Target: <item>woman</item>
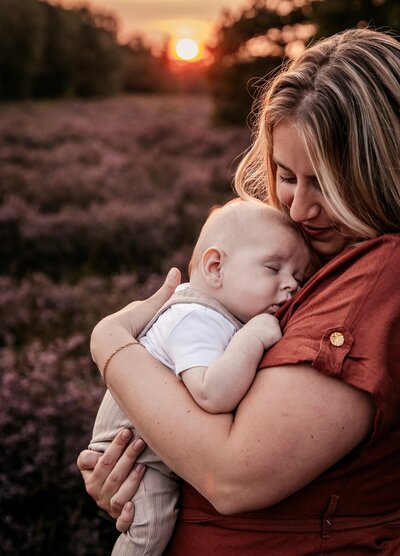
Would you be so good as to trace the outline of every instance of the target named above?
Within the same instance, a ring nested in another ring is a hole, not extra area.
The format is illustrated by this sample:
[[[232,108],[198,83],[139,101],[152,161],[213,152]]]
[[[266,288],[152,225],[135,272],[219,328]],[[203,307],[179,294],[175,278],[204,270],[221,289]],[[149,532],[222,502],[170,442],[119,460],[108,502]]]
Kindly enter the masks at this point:
[[[164,287],[147,302],[131,305],[101,322],[92,333],[92,354],[101,371],[107,365],[108,387],[148,444],[184,481],[181,514],[167,554],[286,555],[400,553],[400,513],[398,507],[400,451],[400,356],[399,352],[400,310],[397,273],[400,261],[400,182],[399,178],[400,46],[393,37],[370,30],[350,30],[312,46],[273,81],[261,103],[258,135],[236,174],[239,194],[259,197],[285,211],[300,225],[316,254],[326,263],[279,313],[284,338],[265,354],[253,384],[234,415],[210,415],[199,409],[182,386],[160,364],[131,342],[153,313],[168,298],[179,277],[172,271]],[[144,470],[130,470],[141,440],[125,451],[124,432],[92,471],[98,455],[84,451],[78,460],[89,491],[103,507],[116,517]],[[132,507],[127,504],[116,525],[122,530],[132,518]]]

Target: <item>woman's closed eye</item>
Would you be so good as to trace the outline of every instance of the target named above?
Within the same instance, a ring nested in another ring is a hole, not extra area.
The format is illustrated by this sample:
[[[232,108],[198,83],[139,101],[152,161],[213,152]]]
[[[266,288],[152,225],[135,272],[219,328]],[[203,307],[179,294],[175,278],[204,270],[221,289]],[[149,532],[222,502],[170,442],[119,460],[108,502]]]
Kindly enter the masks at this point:
[[[297,183],[297,178],[294,176],[287,176],[279,174],[278,176],[278,180],[282,183],[286,183],[294,185]]]
[[[283,174],[279,172],[277,174],[277,179],[280,183],[292,185],[296,185],[297,183],[297,178],[295,175],[289,174]],[[309,185],[314,189],[320,192],[321,192],[321,188],[319,183],[316,177],[314,176],[310,176],[309,179]]]

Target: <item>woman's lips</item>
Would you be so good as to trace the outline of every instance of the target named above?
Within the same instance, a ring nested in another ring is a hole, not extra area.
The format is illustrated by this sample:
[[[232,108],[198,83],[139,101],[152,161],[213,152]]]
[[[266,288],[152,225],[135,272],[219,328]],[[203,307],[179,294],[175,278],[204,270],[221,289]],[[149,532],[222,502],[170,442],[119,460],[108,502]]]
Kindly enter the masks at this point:
[[[321,237],[330,232],[333,229],[330,227],[321,227],[319,228],[315,227],[307,226],[303,224],[302,226],[306,234],[310,236],[311,237],[316,238]]]

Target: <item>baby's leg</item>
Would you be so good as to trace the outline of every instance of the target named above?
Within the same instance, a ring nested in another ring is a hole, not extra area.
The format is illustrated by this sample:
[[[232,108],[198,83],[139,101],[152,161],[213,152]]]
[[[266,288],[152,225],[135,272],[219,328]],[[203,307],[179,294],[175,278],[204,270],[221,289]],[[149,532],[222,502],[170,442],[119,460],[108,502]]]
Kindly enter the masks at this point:
[[[158,556],[162,554],[172,534],[177,514],[177,503],[179,491],[178,479],[159,459],[150,449],[146,448],[136,462],[146,464],[146,471],[133,500],[135,507],[135,514],[134,521],[128,532],[120,535],[114,547],[113,556]],[[93,450],[104,451],[121,428],[129,428],[133,429],[132,425],[113,399],[109,391],[107,391],[99,408],[94,427],[92,439],[89,448]]]
[[[128,428],[133,430],[133,425],[122,411],[114,400],[110,392],[107,390],[104,396],[98,411],[94,425],[92,436],[88,449],[104,452],[111,442],[122,428]]]
[[[161,556],[172,534],[177,515],[177,504],[179,492],[178,478],[161,462],[157,460],[157,456],[147,447],[138,461],[147,464],[146,472],[133,499],[135,510],[134,522],[126,533],[121,534],[117,540],[111,556]]]

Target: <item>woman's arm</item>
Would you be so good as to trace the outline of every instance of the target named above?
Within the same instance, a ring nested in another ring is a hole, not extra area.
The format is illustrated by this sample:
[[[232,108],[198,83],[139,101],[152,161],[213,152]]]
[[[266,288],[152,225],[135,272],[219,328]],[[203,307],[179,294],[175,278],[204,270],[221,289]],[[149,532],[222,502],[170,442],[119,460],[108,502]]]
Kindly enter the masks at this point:
[[[369,395],[336,379],[325,376],[305,364],[265,369],[259,372],[249,391],[239,406],[236,415],[211,415],[200,409],[182,384],[146,351],[135,346],[130,346],[118,352],[110,361],[107,369],[108,385],[115,398],[148,444],[170,467],[202,493],[222,513],[234,513],[269,506],[293,493],[322,473],[364,439],[371,427],[374,411]],[[92,347],[94,357],[101,369],[110,354],[119,346],[132,339],[132,335],[142,326],[143,315],[151,312],[144,303],[138,306],[132,306],[106,319],[93,332]],[[157,303],[152,297],[152,311]]]
[[[367,434],[371,426],[374,412],[372,403],[368,395],[335,379],[322,375],[306,365],[300,365],[266,369],[258,373],[252,386],[240,405],[235,415],[210,415],[199,408],[183,385],[158,362],[142,350],[128,348],[116,356],[109,368],[109,386],[118,403],[128,415],[149,445],[167,465],[203,494],[221,513],[227,514],[267,507],[290,495],[312,480],[356,446]]]

